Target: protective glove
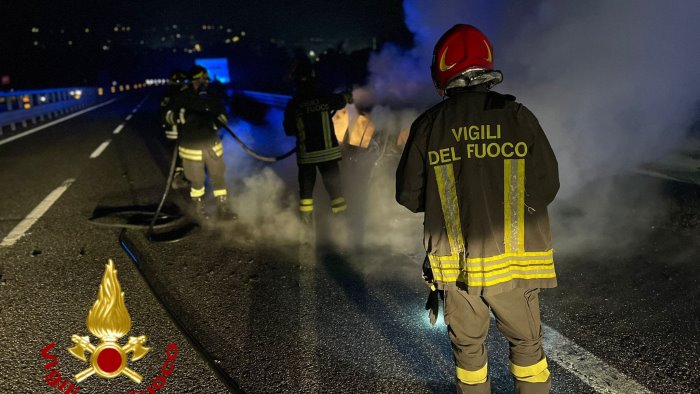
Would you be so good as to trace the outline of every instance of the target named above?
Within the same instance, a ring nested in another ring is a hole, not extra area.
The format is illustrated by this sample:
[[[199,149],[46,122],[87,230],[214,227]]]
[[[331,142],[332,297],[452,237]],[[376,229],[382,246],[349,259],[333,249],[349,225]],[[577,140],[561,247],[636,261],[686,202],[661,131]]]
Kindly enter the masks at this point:
[[[440,294],[439,296],[440,291],[436,290],[432,290],[429,294],[425,307],[426,311],[427,309],[431,325],[435,325],[437,321],[437,317],[439,312]]]
[[[426,303],[425,308],[428,312],[431,325],[435,325],[436,324],[439,311],[439,307],[440,299],[444,299],[444,294],[442,290],[438,290],[434,282],[434,279],[428,256],[426,256],[424,260],[422,269],[423,273],[422,275],[426,285],[431,289]]]

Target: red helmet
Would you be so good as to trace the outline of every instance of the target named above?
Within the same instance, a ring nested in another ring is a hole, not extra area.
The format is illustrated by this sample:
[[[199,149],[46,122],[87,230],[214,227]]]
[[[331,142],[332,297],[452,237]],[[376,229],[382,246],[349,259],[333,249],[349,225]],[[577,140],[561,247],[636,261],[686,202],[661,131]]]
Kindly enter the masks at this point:
[[[444,90],[452,79],[473,68],[493,70],[493,51],[491,43],[482,32],[473,26],[459,23],[446,32],[438,41],[434,49],[431,71],[432,78],[437,89]]]

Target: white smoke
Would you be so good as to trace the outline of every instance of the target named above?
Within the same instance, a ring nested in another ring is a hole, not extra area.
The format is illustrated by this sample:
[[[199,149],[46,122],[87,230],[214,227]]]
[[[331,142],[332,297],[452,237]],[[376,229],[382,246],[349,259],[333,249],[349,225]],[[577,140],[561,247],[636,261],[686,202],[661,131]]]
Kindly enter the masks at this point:
[[[700,2],[689,0],[670,2],[632,0],[568,2],[553,1],[523,2],[512,0],[450,0],[437,3],[419,0],[404,0],[407,27],[414,33],[414,48],[403,51],[392,45],[386,46],[369,60],[371,75],[361,97],[362,103],[375,105],[371,117],[390,120],[382,126],[399,130],[405,127],[405,123],[391,120],[400,117],[387,114],[398,111],[420,113],[440,100],[432,86],[429,69],[434,43],[448,29],[458,23],[472,24],[482,30],[494,44],[494,66],[504,72],[504,83],[495,87],[496,91],[513,94],[537,116],[558,158],[562,186],[555,206],[578,207],[573,219],[558,225],[573,232],[580,228],[599,229],[606,226],[619,233],[631,220],[646,224],[663,214],[657,203],[640,201],[644,195],[659,192],[636,188],[627,195],[630,204],[643,203],[655,209],[641,209],[630,215],[617,214],[610,200],[618,197],[614,183],[596,180],[627,172],[676,148],[697,116],[700,82],[696,72],[700,67],[700,53],[697,49],[696,37],[700,37]],[[603,232],[588,232],[588,238],[605,239]],[[586,240],[567,240],[580,247]],[[388,184],[394,174],[384,174]],[[589,192],[591,187],[597,188],[596,193]]]

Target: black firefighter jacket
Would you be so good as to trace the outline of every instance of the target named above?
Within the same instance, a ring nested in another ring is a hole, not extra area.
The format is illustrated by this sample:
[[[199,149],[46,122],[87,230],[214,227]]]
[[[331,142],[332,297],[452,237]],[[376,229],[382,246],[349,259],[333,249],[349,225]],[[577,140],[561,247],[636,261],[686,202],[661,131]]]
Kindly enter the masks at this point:
[[[556,287],[556,278],[547,206],[554,198],[559,188],[558,165],[550,145],[535,116],[512,96],[491,92],[462,90],[425,112],[413,124],[397,170],[396,179],[396,200],[413,212],[424,212],[424,243],[435,283],[442,289],[458,286],[472,294],[495,294],[518,287],[537,288]]]
[[[287,105],[284,116],[284,127],[286,135],[297,137],[297,164],[313,164],[341,159],[341,152],[332,121],[333,112],[344,107],[346,103],[345,97],[340,94],[331,94],[327,95],[298,95],[292,98]]]
[[[202,150],[212,148],[217,156],[223,156],[223,147],[218,136],[218,128],[228,122],[225,112],[225,108],[221,100],[217,95],[209,94],[205,91],[196,91],[191,86],[187,86],[178,94],[173,97],[170,104],[170,109],[166,118],[178,125],[179,150],[180,156],[184,159],[202,161]]]

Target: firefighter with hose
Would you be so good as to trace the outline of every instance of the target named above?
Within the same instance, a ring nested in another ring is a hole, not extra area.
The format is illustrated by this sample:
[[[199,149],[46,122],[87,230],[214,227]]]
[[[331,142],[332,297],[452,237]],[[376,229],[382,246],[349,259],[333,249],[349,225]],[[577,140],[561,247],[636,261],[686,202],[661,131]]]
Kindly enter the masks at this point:
[[[226,126],[228,122],[224,105],[219,97],[208,92],[209,76],[207,70],[199,65],[194,65],[189,72],[189,83],[177,94],[172,99],[166,117],[168,125],[177,125],[177,136],[179,143],[178,151],[183,164],[185,177],[191,182],[190,195],[192,201],[194,217],[201,223],[205,222],[210,219],[205,203],[205,182],[207,174],[210,178],[214,196],[216,200],[218,218],[225,220],[236,219],[237,215],[231,210],[228,199],[228,193],[225,181],[225,164],[223,158],[223,145],[218,135],[219,128]]]

